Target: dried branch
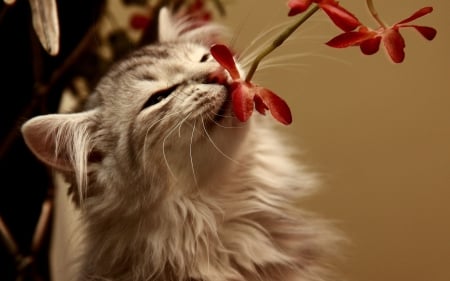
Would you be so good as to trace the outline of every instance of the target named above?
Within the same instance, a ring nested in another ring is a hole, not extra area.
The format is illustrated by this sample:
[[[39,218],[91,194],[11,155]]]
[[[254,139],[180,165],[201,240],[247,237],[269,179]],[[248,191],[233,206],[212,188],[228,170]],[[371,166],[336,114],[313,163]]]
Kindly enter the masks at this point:
[[[61,66],[54,71],[48,83],[44,84],[38,82],[35,93],[27,106],[22,111],[19,115],[22,119],[18,120],[2,141],[0,145],[0,158],[2,158],[9,149],[16,138],[20,136],[20,131],[16,129],[21,125],[23,119],[26,119],[30,117],[35,110],[41,103],[44,97],[46,97],[54,88],[57,85],[62,81],[64,77],[77,62],[82,55],[90,46],[90,44],[97,34],[97,27],[93,26],[87,33],[77,46],[67,58]],[[34,76],[39,76],[36,72]]]
[[[18,247],[9,230],[0,215],[0,236],[4,242],[6,246],[6,247],[11,254],[16,257],[19,255]]]

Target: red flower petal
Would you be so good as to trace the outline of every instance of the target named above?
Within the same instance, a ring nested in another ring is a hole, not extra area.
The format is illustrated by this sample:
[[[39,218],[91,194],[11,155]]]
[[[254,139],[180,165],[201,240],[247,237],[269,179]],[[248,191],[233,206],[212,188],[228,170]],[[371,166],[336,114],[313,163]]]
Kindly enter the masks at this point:
[[[255,107],[258,112],[263,115],[265,115],[265,111],[269,109],[259,95],[255,95],[254,97]]]
[[[248,83],[242,82],[235,82],[231,85],[232,91],[232,99],[233,109],[237,119],[243,122],[247,121],[250,117],[253,111],[254,107],[253,100],[255,93],[253,88],[254,86]]]
[[[361,31],[353,31],[349,32],[346,32],[339,35],[333,38],[329,41],[326,44],[331,47],[338,48],[344,48],[352,46],[360,45],[363,42],[367,40],[372,38],[377,35],[375,32],[371,32],[369,31],[365,32]]]
[[[192,13],[198,11],[202,11],[204,7],[204,1],[202,0],[195,0],[193,3],[192,2],[188,8],[188,13]]]
[[[292,117],[290,109],[285,101],[271,91],[265,88],[259,87],[257,92],[257,96],[259,96],[264,104],[270,111],[273,117],[281,123],[285,125],[288,125],[292,123]]]
[[[387,52],[393,61],[393,62],[397,63],[401,63],[404,59],[405,55],[404,51],[405,45],[404,39],[403,38],[397,29],[387,29],[384,33],[383,38],[383,42],[385,46]]]
[[[436,29],[435,29],[431,27],[414,25],[403,25],[400,27],[412,27],[416,29],[420,34],[428,40],[433,40],[435,37],[437,33]]]
[[[362,42],[360,45],[360,48],[363,54],[367,55],[371,55],[377,53],[379,49],[382,37],[380,36],[376,36],[378,37],[371,38]]]
[[[293,16],[303,12],[313,3],[313,0],[291,0],[288,2],[288,6],[290,9],[288,16]]]
[[[352,14],[348,11],[342,7],[337,4],[338,3],[333,1],[329,3],[336,3],[334,4],[319,3],[320,8],[327,14],[334,23],[337,26],[346,32],[351,31],[361,25],[360,21]]]
[[[399,25],[410,22],[416,19],[424,16],[427,14],[431,13],[433,10],[433,8],[431,7],[425,7],[415,12],[414,14],[407,18],[395,24],[395,25]]]
[[[141,30],[145,29],[148,25],[150,21],[149,17],[147,15],[141,14],[135,13],[137,14],[133,14],[130,19],[130,27],[136,30]]]
[[[228,47],[224,45],[218,44],[216,44],[211,47],[210,51],[212,55],[220,65],[226,69],[229,73],[233,80],[237,80],[240,79],[240,75],[236,65],[236,63],[232,54]]]

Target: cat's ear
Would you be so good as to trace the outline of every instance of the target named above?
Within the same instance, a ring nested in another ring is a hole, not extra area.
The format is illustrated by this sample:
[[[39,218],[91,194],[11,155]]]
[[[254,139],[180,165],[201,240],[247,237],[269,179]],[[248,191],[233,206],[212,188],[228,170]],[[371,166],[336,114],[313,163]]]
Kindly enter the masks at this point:
[[[158,20],[158,36],[159,42],[168,42],[175,41],[175,40],[178,36],[178,30],[177,30],[175,21],[171,12],[167,7],[162,7],[160,10]]]
[[[158,38],[159,42],[181,42],[185,41],[202,43],[208,46],[219,42],[223,36],[227,34],[227,30],[222,26],[208,21],[200,20],[187,16],[182,16],[174,15],[167,6],[160,9],[158,20]]]
[[[92,129],[93,123],[95,119],[96,111],[92,110],[84,112],[65,114],[53,114],[38,116],[29,120],[22,125],[21,131],[26,144],[37,158],[49,166],[61,171],[74,171],[78,169],[75,163],[81,163],[85,166],[89,154],[92,149],[89,133]]]

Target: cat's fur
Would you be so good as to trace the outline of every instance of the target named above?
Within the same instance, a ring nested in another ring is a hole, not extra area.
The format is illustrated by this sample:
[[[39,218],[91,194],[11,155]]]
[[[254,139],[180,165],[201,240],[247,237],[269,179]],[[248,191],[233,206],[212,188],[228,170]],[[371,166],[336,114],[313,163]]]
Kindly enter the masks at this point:
[[[241,123],[233,116],[228,90],[223,84],[215,84],[211,73],[221,73],[223,79],[230,79],[209,54],[209,39],[214,37],[219,29],[208,25],[186,32],[183,24],[175,24],[167,10],[163,9],[160,16],[160,43],[139,50],[113,67],[100,82],[84,112],[46,115],[33,118],[23,125],[22,130],[26,143],[39,159],[65,175],[68,181],[72,183],[74,200],[79,207],[85,230],[78,280],[94,280],[137,281],[141,280],[184,281],[317,281],[326,279],[326,261],[338,238],[322,221],[296,208],[298,198],[310,192],[315,186],[315,178],[301,166],[292,160],[292,152],[280,138],[279,133],[272,128],[274,120],[254,115],[248,123]],[[148,103],[150,97],[155,94],[161,96],[161,100],[154,98]]]

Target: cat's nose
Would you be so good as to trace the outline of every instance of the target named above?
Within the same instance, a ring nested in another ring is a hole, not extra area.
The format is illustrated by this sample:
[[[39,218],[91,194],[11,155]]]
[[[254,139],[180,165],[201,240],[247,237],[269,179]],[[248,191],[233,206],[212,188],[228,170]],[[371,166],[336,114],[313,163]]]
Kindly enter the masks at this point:
[[[219,68],[208,74],[207,78],[206,79],[206,83],[211,84],[219,84],[226,85],[230,84],[228,83],[229,78],[224,68],[223,67],[219,67]]]

